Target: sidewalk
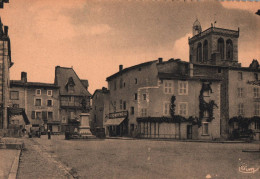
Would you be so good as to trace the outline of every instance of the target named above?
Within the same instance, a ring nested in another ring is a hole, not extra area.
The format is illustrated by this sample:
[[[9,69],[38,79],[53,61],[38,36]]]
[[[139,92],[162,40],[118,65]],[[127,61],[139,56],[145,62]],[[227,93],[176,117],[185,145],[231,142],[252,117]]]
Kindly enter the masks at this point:
[[[17,174],[18,166],[19,164],[20,150],[14,150],[4,149],[0,149],[0,159],[1,157],[0,166],[0,178],[2,178],[15,179]]]

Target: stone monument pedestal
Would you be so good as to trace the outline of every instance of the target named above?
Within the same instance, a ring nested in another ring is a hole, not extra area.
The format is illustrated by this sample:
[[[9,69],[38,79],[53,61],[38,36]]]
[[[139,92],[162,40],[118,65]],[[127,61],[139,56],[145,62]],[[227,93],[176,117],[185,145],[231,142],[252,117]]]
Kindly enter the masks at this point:
[[[80,116],[80,120],[79,133],[82,137],[89,138],[95,138],[94,134],[93,136],[90,130],[89,120],[90,114],[88,113],[81,113]]]

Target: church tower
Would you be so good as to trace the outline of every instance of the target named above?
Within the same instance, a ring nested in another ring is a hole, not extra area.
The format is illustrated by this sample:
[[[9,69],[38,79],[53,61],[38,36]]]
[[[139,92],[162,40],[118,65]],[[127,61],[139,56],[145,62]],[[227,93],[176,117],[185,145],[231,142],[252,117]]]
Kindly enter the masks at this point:
[[[215,27],[212,26],[204,31],[203,32],[200,23],[197,18],[193,25],[193,37],[189,39],[189,48],[190,62],[196,64],[206,64],[222,66],[241,66],[238,62],[238,46],[239,28],[238,31],[220,28]]]

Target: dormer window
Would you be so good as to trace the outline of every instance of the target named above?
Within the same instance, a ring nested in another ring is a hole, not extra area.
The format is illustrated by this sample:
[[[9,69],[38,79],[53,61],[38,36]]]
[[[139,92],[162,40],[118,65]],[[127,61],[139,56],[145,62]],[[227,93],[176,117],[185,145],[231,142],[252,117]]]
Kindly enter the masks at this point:
[[[73,93],[74,92],[74,88],[75,84],[73,79],[71,76],[68,80],[67,84],[66,85],[67,90],[69,93]]]

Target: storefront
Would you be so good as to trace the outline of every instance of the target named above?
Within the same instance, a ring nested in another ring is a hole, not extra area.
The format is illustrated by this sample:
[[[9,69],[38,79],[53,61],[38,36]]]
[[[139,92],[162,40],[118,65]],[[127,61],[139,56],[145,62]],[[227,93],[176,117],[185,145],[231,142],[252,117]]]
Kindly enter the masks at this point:
[[[121,111],[123,112],[119,112],[111,113],[109,114],[109,118],[107,119],[105,123],[107,134],[109,136],[124,136],[128,135],[128,112],[126,111]]]

